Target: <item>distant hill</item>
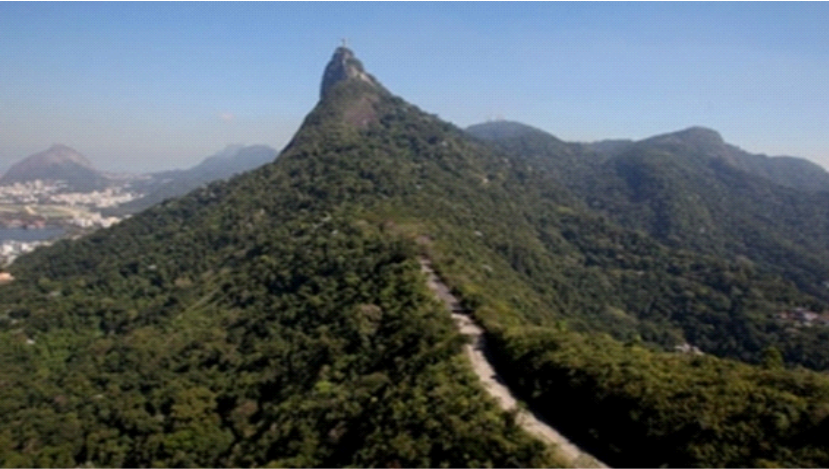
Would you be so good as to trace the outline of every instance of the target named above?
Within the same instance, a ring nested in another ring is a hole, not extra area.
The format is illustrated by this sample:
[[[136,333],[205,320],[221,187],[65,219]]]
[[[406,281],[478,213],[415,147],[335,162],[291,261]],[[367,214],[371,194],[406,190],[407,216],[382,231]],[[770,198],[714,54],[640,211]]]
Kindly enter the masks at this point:
[[[212,156],[205,158],[199,165],[181,172],[176,179],[201,180],[205,181],[228,177],[257,167],[273,161],[278,154],[277,150],[265,145],[254,145],[250,146],[236,145],[230,145],[222,151]]]
[[[749,153],[733,145],[726,143],[717,131],[701,127],[692,127],[681,131],[657,136],[644,140],[641,144],[662,148],[668,151],[695,155],[699,157],[720,161],[724,164],[748,173],[765,178],[777,184],[801,190],[814,191],[829,191],[829,172],[820,166],[805,159],[785,156],[777,157]]]
[[[607,157],[606,153],[582,144],[569,143],[541,130],[521,123],[509,121],[496,121],[469,126],[465,131],[480,139],[496,143],[511,154],[520,155],[523,160],[552,172],[557,179],[564,180],[576,180],[591,172],[600,163]],[[548,155],[556,155],[552,160]]]
[[[746,256],[771,271],[785,276],[812,294],[829,299],[824,283],[829,277],[829,182],[829,174],[818,165],[797,158],[774,158],[751,154],[725,142],[717,131],[699,127],[656,136],[636,142],[614,141],[595,144],[570,144],[542,131],[487,132],[492,142],[516,160],[551,176],[566,187],[588,207],[629,228],[640,229],[669,245],[732,258]],[[481,135],[481,127],[475,126],[468,131]]]
[[[44,151],[32,155],[11,166],[0,180],[0,185],[12,184],[18,182],[25,182],[37,180],[58,181],[64,181],[70,190],[82,192],[103,188],[107,185],[108,180],[102,173],[95,169],[90,161],[76,150],[64,145],[57,144]]]
[[[183,195],[205,183],[228,178],[232,176],[255,168],[273,161],[278,154],[277,150],[265,145],[230,145],[221,151],[204,159],[200,164],[188,169],[167,171],[151,174],[149,179],[137,182],[136,189],[146,194],[145,196],[134,200],[110,210],[106,212],[121,215],[140,211],[167,199]]]
[[[727,165],[753,175],[762,177],[780,185],[808,191],[829,191],[829,172],[817,164],[801,158],[786,156],[771,157],[760,154],[752,154],[725,142],[717,131],[701,127],[693,127],[680,131],[651,137],[640,142],[624,139],[616,139],[585,143],[572,143],[566,142],[542,130],[521,123],[509,121],[494,121],[469,126],[466,131],[479,138],[494,142],[525,158],[534,158],[555,155],[555,161],[547,161],[546,165],[558,174],[569,173],[583,169],[586,165],[621,155],[637,143],[662,148],[669,151],[695,155],[699,158],[720,160]]]

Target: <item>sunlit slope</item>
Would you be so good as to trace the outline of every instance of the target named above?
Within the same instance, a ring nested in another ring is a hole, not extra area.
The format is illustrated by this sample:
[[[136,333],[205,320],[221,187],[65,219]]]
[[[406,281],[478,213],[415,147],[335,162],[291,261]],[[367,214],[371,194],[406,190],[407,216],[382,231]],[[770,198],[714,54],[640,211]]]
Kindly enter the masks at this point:
[[[713,130],[696,127],[635,142],[620,142],[611,148],[563,142],[549,134],[517,123],[495,122],[470,127],[469,133],[496,144],[513,158],[546,173],[566,186],[590,208],[629,228],[645,230],[663,243],[729,258],[747,257],[764,269],[788,278],[813,295],[829,298],[824,282],[829,278],[829,239],[826,235],[829,221],[829,173],[813,163],[795,158],[754,155],[728,144]]]
[[[250,466],[547,466],[555,463],[547,449],[527,436],[485,396],[459,353],[461,340],[444,310],[424,287],[415,244],[357,216],[363,207],[398,189],[380,172],[374,177],[367,162],[346,157],[359,134],[327,117],[344,109],[334,96],[322,101],[299,132],[290,150],[277,162],[224,183],[218,183],[150,209],[113,228],[77,241],[65,241],[20,260],[14,265],[15,282],[3,287],[0,303],[2,314],[2,374],[0,441],[2,463],[12,466],[150,466]],[[407,171],[392,161],[375,171]]]

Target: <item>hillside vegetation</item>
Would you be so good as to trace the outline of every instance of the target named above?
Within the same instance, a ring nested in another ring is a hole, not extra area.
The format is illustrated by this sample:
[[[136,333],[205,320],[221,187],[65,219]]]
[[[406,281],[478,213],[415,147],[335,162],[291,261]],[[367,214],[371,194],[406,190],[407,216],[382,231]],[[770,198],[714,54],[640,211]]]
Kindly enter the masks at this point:
[[[463,340],[440,305],[427,291],[417,258],[425,255],[488,332],[510,383],[550,419],[611,464],[639,466],[829,465],[829,446],[822,437],[829,408],[829,379],[815,371],[787,369],[783,360],[823,368],[829,364],[816,336],[805,333],[785,335],[773,314],[797,304],[820,308],[823,300],[756,262],[686,248],[593,211],[576,190],[505,150],[483,142],[390,94],[349,54],[339,51],[331,62],[357,68],[323,87],[324,96],[276,161],[225,182],[216,183],[151,208],[110,229],[31,253],[13,265],[14,282],[0,287],[0,353],[0,458],[5,465],[185,466],[548,466],[558,463],[553,453],[524,433],[486,397],[459,351]],[[666,351],[688,340],[709,354],[695,358]],[[597,152],[595,164],[610,160]]]
[[[820,186],[829,174],[806,161],[749,154],[725,143],[715,131],[693,128],[636,142],[620,142],[611,150],[597,151],[595,146],[565,143],[550,134],[520,124],[497,122],[470,127],[469,132],[495,144],[526,171],[539,173],[553,184],[565,185],[583,208],[627,228],[646,233],[655,243],[689,252],[695,260],[708,258],[733,267],[719,290],[723,295],[718,302],[739,305],[757,284],[743,281],[745,272],[763,276],[781,286],[791,282],[799,293],[782,301],[790,306],[779,305],[766,309],[755,304],[744,308],[730,308],[724,332],[712,342],[699,327],[684,327],[686,339],[704,350],[756,362],[765,346],[773,345],[783,352],[785,361],[819,369],[829,366],[823,344],[829,337],[827,327],[800,328],[779,319],[775,313],[798,307],[825,312],[829,293],[826,282],[829,277],[829,197],[828,186]],[[695,321],[701,311],[689,311],[674,319],[681,322]],[[686,290],[685,297],[697,310],[700,306],[699,295]],[[793,181],[809,181],[795,189]],[[671,300],[675,307],[686,302]]]

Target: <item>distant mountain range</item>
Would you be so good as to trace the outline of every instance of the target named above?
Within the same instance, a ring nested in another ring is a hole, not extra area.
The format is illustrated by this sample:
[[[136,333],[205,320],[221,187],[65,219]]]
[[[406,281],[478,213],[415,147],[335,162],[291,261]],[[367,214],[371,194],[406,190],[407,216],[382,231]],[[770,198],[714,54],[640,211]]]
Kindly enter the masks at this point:
[[[114,214],[123,214],[139,212],[166,199],[182,195],[208,182],[228,178],[232,176],[252,169],[274,160],[278,154],[277,150],[265,145],[230,145],[221,151],[204,159],[201,163],[191,168],[183,170],[175,170],[151,173],[149,178],[140,180],[134,182],[134,188],[145,196],[122,205],[110,211]]]
[[[613,141],[588,144],[568,143],[535,128],[512,122],[492,122],[469,127],[468,132],[497,146],[525,165],[528,171],[541,171],[568,188],[588,209],[599,212],[625,227],[643,230],[668,245],[721,256],[744,256],[772,271],[782,274],[807,291],[827,300],[829,296],[825,283],[829,277],[829,173],[819,166],[803,159],[750,154],[726,142],[713,130],[695,127],[638,141]]]
[[[108,183],[107,177],[93,167],[92,163],[77,151],[65,145],[56,144],[46,150],[32,155],[11,166],[0,179],[0,185],[4,185],[37,180],[54,181],[64,181],[70,190],[83,191],[89,191],[105,187]]]
[[[124,214],[137,212],[169,198],[182,195],[203,184],[220,179],[224,179],[260,166],[275,159],[278,151],[265,145],[230,145],[221,151],[204,159],[201,163],[188,169],[157,172],[134,178],[130,182],[132,189],[145,195],[128,203],[106,211],[112,214]],[[38,180],[51,181],[64,181],[65,190],[75,192],[87,192],[104,188],[110,185],[123,182],[123,177],[111,177],[95,168],[87,158],[77,151],[65,145],[57,144],[44,151],[32,155],[11,166],[7,172],[0,178],[0,185]]]
[[[646,147],[658,148],[666,152],[696,157],[705,160],[716,160],[726,165],[750,174],[762,177],[781,185],[808,191],[829,191],[829,173],[822,167],[805,159],[787,156],[770,157],[762,154],[752,154],[725,142],[718,132],[702,127],[696,127],[652,137],[639,141],[623,139],[606,140],[588,143],[567,143],[544,131],[521,123],[509,121],[493,121],[469,126],[466,131],[477,137],[495,142],[526,158],[555,156],[554,161],[545,161],[546,168],[562,174],[583,170],[588,166],[619,155],[634,148],[639,149]]]

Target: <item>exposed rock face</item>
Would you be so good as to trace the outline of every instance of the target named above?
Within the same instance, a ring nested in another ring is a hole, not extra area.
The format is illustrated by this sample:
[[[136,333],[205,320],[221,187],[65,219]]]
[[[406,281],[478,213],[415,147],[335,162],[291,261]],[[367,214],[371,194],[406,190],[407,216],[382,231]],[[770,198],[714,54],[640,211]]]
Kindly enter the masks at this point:
[[[321,87],[321,98],[325,97],[330,89],[339,82],[350,79],[358,79],[366,82],[372,85],[378,86],[377,81],[370,75],[365,72],[360,61],[356,59],[353,52],[349,49],[345,47],[338,47],[325,69]]]

